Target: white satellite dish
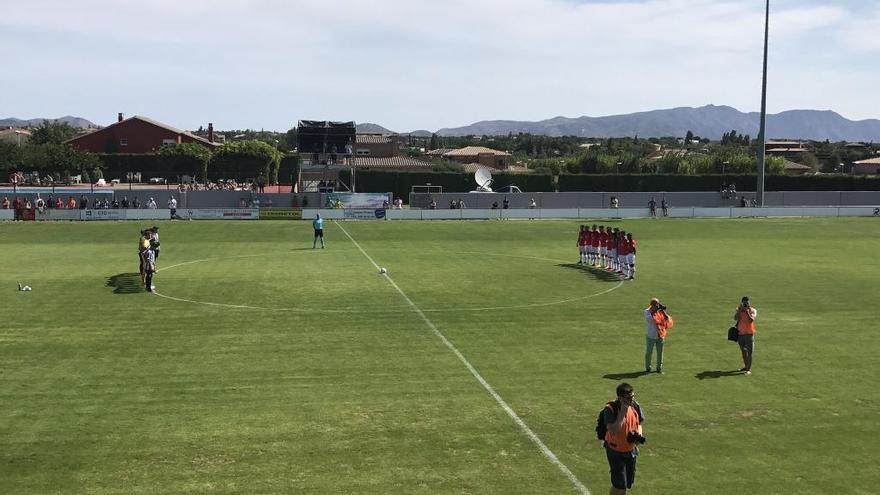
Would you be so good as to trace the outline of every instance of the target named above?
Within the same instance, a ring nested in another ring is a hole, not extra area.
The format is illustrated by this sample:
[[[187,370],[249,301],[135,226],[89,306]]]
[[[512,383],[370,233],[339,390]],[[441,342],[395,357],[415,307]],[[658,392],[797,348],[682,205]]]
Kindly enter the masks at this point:
[[[482,192],[492,192],[491,186],[492,182],[492,176],[490,170],[486,167],[480,166],[476,171],[474,177],[476,182],[478,186],[478,190]]]

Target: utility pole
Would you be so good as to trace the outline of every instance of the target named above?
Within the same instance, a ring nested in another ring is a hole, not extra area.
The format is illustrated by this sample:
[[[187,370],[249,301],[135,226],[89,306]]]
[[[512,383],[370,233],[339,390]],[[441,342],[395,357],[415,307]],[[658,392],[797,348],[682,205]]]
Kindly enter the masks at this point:
[[[770,0],[766,0],[763,63],[762,88],[762,96],[760,122],[758,141],[759,148],[757,152],[757,183],[756,198],[758,207],[765,207],[764,191],[766,164],[766,116],[767,82],[768,50]]]

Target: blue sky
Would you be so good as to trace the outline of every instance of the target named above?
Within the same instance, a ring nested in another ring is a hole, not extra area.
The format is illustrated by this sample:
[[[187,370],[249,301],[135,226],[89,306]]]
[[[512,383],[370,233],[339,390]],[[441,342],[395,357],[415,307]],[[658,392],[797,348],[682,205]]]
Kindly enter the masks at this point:
[[[0,0],[0,46],[4,47],[0,117],[32,118],[77,115],[105,125],[114,121],[117,112],[148,116],[188,130],[213,121],[217,129],[244,128],[287,130],[299,119],[327,119],[377,123],[396,131],[462,126],[482,119],[538,120],[559,116],[599,116],[681,106],[730,105],[747,112],[759,110],[763,21],[763,0],[666,0],[644,1],[508,0],[209,0],[80,0],[76,2]],[[880,118],[880,1],[771,0],[770,112],[804,108],[834,110],[851,119]]]

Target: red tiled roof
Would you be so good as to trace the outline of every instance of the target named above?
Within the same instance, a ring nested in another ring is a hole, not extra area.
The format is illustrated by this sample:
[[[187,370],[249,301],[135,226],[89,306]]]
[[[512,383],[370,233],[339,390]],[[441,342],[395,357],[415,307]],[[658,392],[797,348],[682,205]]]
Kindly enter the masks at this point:
[[[434,165],[430,162],[402,156],[388,157],[352,156],[354,167],[359,168],[390,169],[401,170],[430,170]]]
[[[171,126],[147,117],[145,117],[136,115],[114,123],[101,129],[102,131],[132,120],[139,120],[167,130],[176,134],[181,134],[208,145],[213,146],[221,146],[217,143],[211,142],[204,138],[196,135],[188,131],[178,129]],[[65,142],[72,142],[84,136],[80,135]]]
[[[481,146],[469,146],[464,148],[453,150],[446,153],[442,156],[461,157],[478,156],[484,154],[488,154],[498,156],[512,156],[508,153]]]
[[[379,134],[356,134],[356,144],[380,144],[393,142],[390,136]]]

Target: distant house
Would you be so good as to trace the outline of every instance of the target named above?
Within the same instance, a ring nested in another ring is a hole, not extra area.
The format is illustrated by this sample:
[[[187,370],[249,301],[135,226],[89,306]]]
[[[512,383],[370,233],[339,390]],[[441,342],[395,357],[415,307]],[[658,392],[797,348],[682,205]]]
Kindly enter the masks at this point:
[[[799,156],[809,151],[805,143],[798,141],[772,140],[767,140],[765,147],[765,152],[770,155],[786,157],[789,158]]]
[[[873,175],[875,174],[880,175],[880,157],[853,162],[853,174],[858,175]]]
[[[31,136],[31,132],[25,129],[9,128],[5,129],[0,129],[0,141],[6,141],[20,146],[26,144],[29,140]]]
[[[459,162],[464,164],[477,163],[485,166],[502,170],[509,168],[513,165],[512,155],[508,153],[481,146],[470,146],[446,152],[442,157],[449,160]]]
[[[102,154],[107,153],[143,154],[155,152],[161,146],[167,144],[197,143],[211,150],[220,145],[213,142],[213,126],[209,123],[207,139],[195,135],[188,131],[180,130],[163,123],[141,116],[134,116],[124,120],[120,113],[117,122],[104,128],[73,138],[66,142],[73,147],[85,151]]]
[[[357,133],[355,139],[354,156],[390,157],[400,156],[405,145],[405,141],[403,137],[398,135],[389,135],[378,133]]]
[[[783,167],[783,174],[790,176],[795,176],[804,175],[812,171],[811,167],[787,160],[785,160]]]

